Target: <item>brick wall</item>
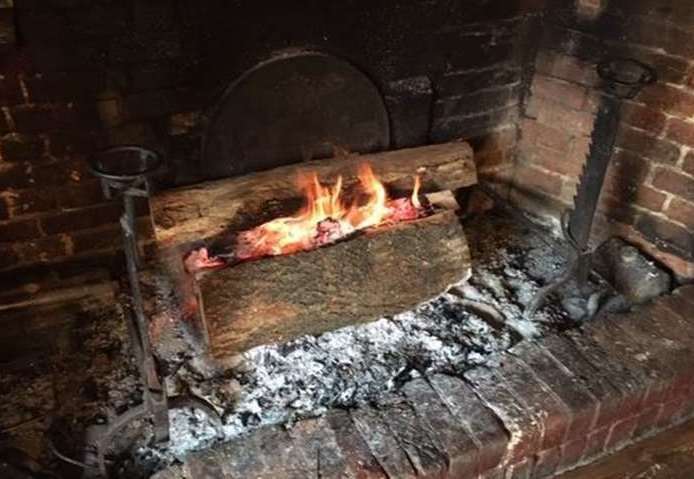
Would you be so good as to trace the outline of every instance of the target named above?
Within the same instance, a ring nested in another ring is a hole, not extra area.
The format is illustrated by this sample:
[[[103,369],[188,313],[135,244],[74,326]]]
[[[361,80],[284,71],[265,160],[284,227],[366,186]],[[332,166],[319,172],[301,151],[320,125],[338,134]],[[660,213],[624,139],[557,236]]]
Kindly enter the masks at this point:
[[[686,2],[666,2],[658,0],[629,1],[621,0],[592,8],[563,5],[548,16],[542,46],[535,63],[535,74],[520,123],[522,132],[511,197],[525,207],[543,215],[552,214],[571,204],[577,181],[589,144],[589,138],[598,101],[596,63],[608,56],[630,56],[654,66],[660,76],[657,84],[646,87],[638,97],[625,103],[615,152],[602,195],[596,241],[610,234],[618,234],[642,245],[684,278],[694,277],[694,106],[694,32],[691,28],[694,17],[694,7]]]
[[[384,96],[391,123],[391,148],[470,137],[478,151],[482,172],[493,178],[508,178],[512,167],[519,107],[532,61],[544,0],[496,0],[466,5],[448,0],[428,2],[394,2],[382,5],[363,0],[320,8],[308,2],[303,6],[290,2],[229,2],[217,0],[94,0],[0,0],[0,274],[13,280],[16,270],[38,264],[109,257],[121,242],[117,225],[118,205],[103,200],[97,181],[86,170],[86,157],[96,149],[110,144],[139,143],[163,152],[168,166],[158,183],[162,188],[195,181],[205,174],[199,171],[201,136],[210,111],[233,80],[253,66],[288,47],[302,47],[325,52],[347,60],[367,74]]]

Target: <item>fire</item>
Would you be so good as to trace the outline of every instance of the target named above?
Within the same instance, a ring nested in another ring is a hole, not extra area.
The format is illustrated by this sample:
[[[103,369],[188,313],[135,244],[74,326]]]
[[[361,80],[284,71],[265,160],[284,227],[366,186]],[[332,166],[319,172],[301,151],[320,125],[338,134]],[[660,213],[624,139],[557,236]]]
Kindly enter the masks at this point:
[[[291,253],[315,248],[335,241],[356,231],[388,222],[395,222],[414,219],[423,215],[423,209],[418,197],[420,182],[419,176],[415,177],[412,195],[408,198],[390,199],[384,186],[377,178],[369,164],[364,164],[359,167],[358,175],[361,200],[347,204],[344,198],[342,177],[338,177],[334,185],[328,186],[321,184],[316,173],[310,173],[299,178],[298,184],[305,198],[304,206],[294,215],[275,219],[239,234],[235,254],[238,260]]]

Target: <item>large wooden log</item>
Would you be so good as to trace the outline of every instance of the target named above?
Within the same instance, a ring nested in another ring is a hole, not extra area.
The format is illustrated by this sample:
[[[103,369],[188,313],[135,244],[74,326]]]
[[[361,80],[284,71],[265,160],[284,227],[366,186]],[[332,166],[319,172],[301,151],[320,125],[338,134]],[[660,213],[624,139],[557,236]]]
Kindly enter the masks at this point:
[[[321,181],[332,182],[341,174],[347,185],[356,180],[357,166],[364,161],[370,163],[378,177],[392,189],[411,190],[413,177],[418,171],[422,172],[422,192],[453,190],[475,184],[477,180],[472,150],[468,143],[458,142],[364,155],[350,155],[324,160],[319,160],[282,167],[262,172],[162,192],[150,199],[157,243],[165,249],[186,245],[195,241],[212,239],[230,229],[239,229],[239,217],[248,216],[258,218],[269,202],[286,203],[286,200],[299,197],[295,181],[300,172],[316,171]]]
[[[458,217],[451,211],[443,211],[422,219],[366,230],[347,240],[315,250],[243,263],[205,275],[197,280],[198,301],[213,357],[222,358],[242,352],[254,346],[288,339],[305,334],[317,334],[352,324],[371,321],[383,316],[405,311],[444,291],[451,285],[469,275],[470,261],[468,246]]]

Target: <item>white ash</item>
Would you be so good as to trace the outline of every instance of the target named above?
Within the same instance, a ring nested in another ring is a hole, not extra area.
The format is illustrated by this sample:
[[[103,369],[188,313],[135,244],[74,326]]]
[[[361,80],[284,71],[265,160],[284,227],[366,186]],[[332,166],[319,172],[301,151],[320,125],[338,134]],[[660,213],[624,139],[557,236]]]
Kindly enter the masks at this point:
[[[305,336],[286,343],[261,346],[244,353],[244,364],[229,376],[205,379],[190,364],[178,369],[174,383],[190,389],[208,400],[223,412],[224,422],[221,437],[216,436],[214,427],[201,413],[181,409],[172,413],[172,438],[169,446],[156,449],[148,446],[139,450],[142,455],[167,463],[183,459],[188,452],[208,447],[216,442],[229,440],[266,424],[290,424],[302,418],[320,415],[332,407],[350,408],[374,401],[413,378],[439,372],[461,374],[468,369],[481,364],[493,365],[499,352],[509,348],[517,339],[536,337],[548,328],[566,327],[566,314],[559,306],[551,305],[529,320],[523,317],[523,310],[543,282],[560,271],[563,264],[562,256],[530,231],[519,232],[513,223],[495,221],[491,226],[482,221],[465,225],[474,261],[472,279],[454,286],[450,290],[410,311],[367,324],[348,327],[318,336]]]

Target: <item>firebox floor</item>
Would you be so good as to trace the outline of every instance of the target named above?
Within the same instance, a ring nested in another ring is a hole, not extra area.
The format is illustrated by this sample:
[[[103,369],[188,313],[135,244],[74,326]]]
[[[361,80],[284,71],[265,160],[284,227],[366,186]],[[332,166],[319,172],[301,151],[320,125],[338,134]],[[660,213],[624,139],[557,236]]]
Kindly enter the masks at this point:
[[[224,413],[222,438],[204,416],[190,410],[176,410],[172,415],[171,443],[156,447],[144,440],[124,438],[120,445],[126,452],[117,457],[119,477],[145,477],[158,468],[183,459],[187,453],[239,436],[265,424],[290,424],[302,418],[316,416],[333,407],[350,408],[369,403],[414,378],[442,372],[458,374],[481,364],[494,364],[496,354],[522,339],[569,328],[594,311],[595,299],[573,298],[551,301],[529,320],[523,318],[523,310],[537,289],[563,270],[565,253],[543,233],[497,211],[464,220],[473,259],[472,278],[411,311],[364,325],[348,327],[316,337],[308,336],[285,343],[257,347],[240,357],[236,368],[222,372],[210,371],[197,355],[181,356],[167,362],[167,386],[172,392],[188,390],[207,399]],[[56,460],[46,441],[46,432],[50,427],[54,445],[65,455],[81,459],[81,440],[88,425],[105,421],[109,411],[121,412],[140,401],[141,389],[132,359],[128,353],[125,327],[119,307],[112,305],[80,312],[70,339],[50,353],[0,367],[0,446],[28,451],[33,465],[61,471],[64,477],[79,477],[77,468]],[[600,287],[595,286],[596,295],[602,294]]]

